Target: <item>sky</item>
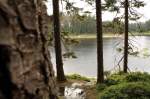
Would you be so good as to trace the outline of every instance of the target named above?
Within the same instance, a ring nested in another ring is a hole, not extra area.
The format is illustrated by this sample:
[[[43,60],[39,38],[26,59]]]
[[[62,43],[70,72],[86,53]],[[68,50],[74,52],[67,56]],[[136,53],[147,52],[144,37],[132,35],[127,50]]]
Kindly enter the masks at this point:
[[[144,1],[146,5],[143,7],[139,9],[138,10],[139,13],[142,14],[142,18],[138,21],[140,22],[144,22],[150,19],[150,11],[149,13],[150,9],[150,0],[142,0]],[[95,14],[95,10],[92,9],[94,8],[92,8],[87,4],[86,4],[83,2],[79,0],[69,0],[72,1],[76,2],[75,5],[76,6],[82,8],[84,8],[85,11],[89,11],[87,10],[92,11],[93,14]],[[112,20],[113,18],[116,14],[114,13],[107,12],[103,12],[103,16],[102,14],[103,18],[103,21]],[[48,0],[48,2],[46,3],[48,10],[47,11],[49,15],[52,15],[53,11],[52,10],[52,0]],[[62,11],[62,7],[60,4],[60,11]]]

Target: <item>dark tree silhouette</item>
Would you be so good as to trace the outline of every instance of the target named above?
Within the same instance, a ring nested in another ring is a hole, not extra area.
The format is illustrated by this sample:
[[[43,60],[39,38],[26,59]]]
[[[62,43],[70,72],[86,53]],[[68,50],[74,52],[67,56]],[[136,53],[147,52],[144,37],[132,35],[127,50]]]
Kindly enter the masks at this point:
[[[66,81],[66,78],[64,72],[63,65],[62,56],[61,41],[60,29],[60,25],[59,10],[59,0],[53,0],[53,15],[54,19],[53,17],[54,21],[54,33],[55,43],[55,47],[56,61],[57,75],[57,80],[60,81]]]
[[[103,83],[104,81],[104,77],[103,62],[103,40],[102,25],[102,13],[101,0],[96,0],[96,17],[97,31],[97,83]]]
[[[125,28],[124,41],[124,65],[123,70],[126,74],[127,73],[128,67],[128,23],[129,25],[128,16],[128,12],[129,4],[128,0],[125,0],[124,6],[125,10]]]

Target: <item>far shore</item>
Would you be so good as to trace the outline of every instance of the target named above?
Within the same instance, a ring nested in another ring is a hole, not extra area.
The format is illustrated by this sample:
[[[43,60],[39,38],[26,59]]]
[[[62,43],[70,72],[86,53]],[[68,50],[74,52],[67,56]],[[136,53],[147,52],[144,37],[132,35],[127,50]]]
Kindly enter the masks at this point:
[[[96,34],[94,35],[88,34],[84,34],[86,35],[71,35],[70,37],[74,39],[96,39]],[[122,35],[116,35],[110,34],[108,35],[103,35],[103,38],[115,38],[122,37]]]
[[[71,35],[69,36],[73,39],[96,39],[96,34],[83,34],[79,35]],[[105,34],[104,33],[103,38],[120,38],[124,36],[121,34]],[[148,33],[144,33],[140,34],[136,33],[133,33],[133,35],[129,34],[129,36],[150,36],[150,34]]]

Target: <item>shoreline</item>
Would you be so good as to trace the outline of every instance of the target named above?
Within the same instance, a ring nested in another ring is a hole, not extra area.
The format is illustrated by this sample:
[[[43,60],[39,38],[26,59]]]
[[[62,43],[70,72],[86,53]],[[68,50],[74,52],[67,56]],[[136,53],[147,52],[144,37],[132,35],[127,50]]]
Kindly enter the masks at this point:
[[[88,34],[84,34],[86,35],[70,35],[70,38],[75,39],[96,39],[96,34],[94,35]],[[107,34],[109,35],[103,35],[103,38],[120,38],[124,36],[122,35],[118,35],[120,34],[115,35],[111,34]],[[150,34],[135,34],[131,35],[128,36],[134,36],[133,35],[135,36],[150,36]]]
[[[70,35],[70,38],[75,39],[96,39],[96,34],[94,35],[88,34],[84,34],[86,35]],[[108,35],[103,35],[103,38],[115,38],[122,37],[122,35],[114,35],[110,34]]]

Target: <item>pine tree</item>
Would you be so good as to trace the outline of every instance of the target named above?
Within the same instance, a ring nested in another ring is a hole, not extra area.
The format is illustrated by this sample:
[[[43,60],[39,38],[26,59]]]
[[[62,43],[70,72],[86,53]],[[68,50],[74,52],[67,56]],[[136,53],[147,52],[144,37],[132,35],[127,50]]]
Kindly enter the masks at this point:
[[[55,46],[56,61],[57,76],[57,80],[60,81],[66,81],[66,78],[64,72],[63,65],[62,54],[61,41],[60,26],[59,11],[59,0],[53,0],[53,10],[54,24],[54,32]]]
[[[96,17],[97,31],[97,83],[103,83],[104,81],[104,72],[103,67],[104,69],[103,64],[103,40],[102,25],[102,13],[101,0],[96,0]]]

